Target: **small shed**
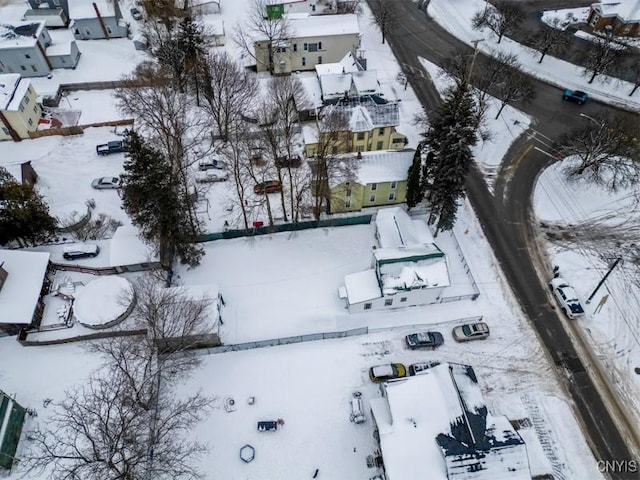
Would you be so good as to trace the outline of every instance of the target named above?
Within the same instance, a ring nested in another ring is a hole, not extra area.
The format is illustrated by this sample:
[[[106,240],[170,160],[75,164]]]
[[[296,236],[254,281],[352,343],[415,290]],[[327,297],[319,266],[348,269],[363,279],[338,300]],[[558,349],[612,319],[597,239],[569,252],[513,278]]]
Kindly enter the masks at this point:
[[[12,398],[0,390],[0,468],[8,470],[12,467],[23,426],[25,418],[26,409],[21,406]]]

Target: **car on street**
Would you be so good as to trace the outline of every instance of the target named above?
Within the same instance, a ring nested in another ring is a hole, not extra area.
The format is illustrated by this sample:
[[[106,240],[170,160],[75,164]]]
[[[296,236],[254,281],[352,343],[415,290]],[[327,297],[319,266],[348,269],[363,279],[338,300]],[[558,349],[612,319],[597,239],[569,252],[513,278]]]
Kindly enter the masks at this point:
[[[407,369],[403,364],[399,363],[393,363],[389,364],[375,366],[370,368],[369,374],[371,381],[376,383],[385,381],[393,379],[402,378],[407,376]]]
[[[455,341],[461,342],[484,339],[488,337],[490,333],[488,325],[483,322],[475,322],[473,323],[465,324],[455,327],[452,331],[452,335]]]
[[[99,254],[100,250],[99,246],[93,244],[79,243],[76,243],[65,246],[63,250],[63,258],[67,260],[71,260],[75,259],[91,257],[91,258],[95,257]]]
[[[440,364],[437,360],[432,362],[421,362],[409,365],[408,370],[409,375],[412,376],[420,374],[431,368]]]
[[[585,92],[579,90],[575,90],[565,89],[563,95],[563,100],[572,102],[577,103],[581,105],[585,103],[588,99],[588,94]]]
[[[553,295],[566,316],[573,319],[584,315],[584,310],[576,292],[562,277],[555,277],[549,282],[549,287]]]
[[[132,7],[130,10],[131,16],[136,20],[142,20],[143,16],[142,17],[142,12],[136,7]]]
[[[121,187],[121,182],[119,177],[100,177],[102,178],[97,178],[93,180],[91,184],[93,188],[98,189],[117,189]]]
[[[440,346],[445,342],[443,336],[440,332],[432,331],[426,331],[424,332],[419,332],[407,335],[405,341],[408,348],[413,349],[421,348],[434,349]]]
[[[281,192],[282,188],[280,181],[276,180],[269,180],[256,184],[254,187],[254,193],[259,194],[267,194]]]

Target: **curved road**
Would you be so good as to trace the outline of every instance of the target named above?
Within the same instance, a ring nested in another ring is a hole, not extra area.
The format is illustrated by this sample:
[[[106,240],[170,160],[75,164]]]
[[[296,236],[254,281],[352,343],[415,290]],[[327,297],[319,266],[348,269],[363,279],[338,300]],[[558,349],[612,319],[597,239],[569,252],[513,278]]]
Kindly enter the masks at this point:
[[[545,254],[539,251],[536,240],[538,233],[530,216],[532,192],[537,175],[555,160],[531,147],[542,144],[534,144],[526,137],[521,137],[511,148],[506,156],[493,195],[488,189],[481,172],[474,168],[467,179],[467,195],[482,225],[483,230],[510,284],[524,311],[533,324],[559,371],[578,411],[596,460],[640,460],[632,456],[631,451],[637,451],[638,440],[633,426],[627,421],[625,409],[617,403],[615,392],[607,391],[607,382],[598,382],[605,393],[602,398],[587,370],[593,370],[594,378],[598,379],[598,367],[581,361],[579,338],[569,323],[560,317],[552,307],[545,285],[551,275],[549,263],[544,262]],[[399,25],[388,37],[389,43],[423,106],[429,111],[439,104],[440,97],[421,67],[417,57],[423,57],[437,64],[444,58],[460,51],[472,54],[473,50],[441,28],[410,0],[395,0],[394,4],[399,18]],[[538,138],[545,136],[556,138],[570,126],[585,120],[578,115],[583,112],[589,115],[608,108],[593,101],[582,107],[560,101],[561,94],[558,88],[536,81],[537,101],[527,106],[519,107],[537,120],[536,129]],[[609,478],[620,479],[640,478],[637,472],[608,472]],[[552,3],[544,0],[529,7],[530,15],[533,8]],[[476,68],[482,68],[483,56],[478,54]],[[568,0],[575,5],[585,3]]]

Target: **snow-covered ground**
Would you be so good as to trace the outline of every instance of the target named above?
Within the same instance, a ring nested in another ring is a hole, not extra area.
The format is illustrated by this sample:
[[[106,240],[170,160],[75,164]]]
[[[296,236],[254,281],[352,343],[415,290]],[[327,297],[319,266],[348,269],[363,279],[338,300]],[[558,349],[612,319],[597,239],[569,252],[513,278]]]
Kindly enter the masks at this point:
[[[178,280],[186,285],[217,282],[226,302],[223,312],[222,338],[231,343],[313,332],[340,331],[363,326],[380,329],[365,336],[204,356],[204,366],[183,390],[202,389],[217,397],[218,407],[194,433],[213,447],[202,462],[205,478],[258,479],[309,477],[317,467],[322,478],[370,478],[375,472],[366,468],[365,456],[372,453],[372,422],[357,426],[348,421],[348,401],[354,389],[362,391],[368,401],[377,392],[366,376],[368,366],[393,361],[408,363],[434,359],[469,363],[475,367],[490,412],[509,415],[511,419],[530,418],[537,428],[522,431],[528,443],[532,474],[560,472],[567,478],[601,478],[548,359],[505,282],[469,205],[462,205],[455,231],[482,295],[477,299],[388,312],[348,315],[337,295],[345,274],[369,268],[374,226],[342,227],[208,243],[202,267],[178,270]],[[109,128],[88,130],[80,137],[53,137],[0,145],[0,164],[31,160],[41,179],[39,187],[55,211],[93,197],[98,209],[128,224],[116,192],[91,190],[91,178],[121,172],[123,155],[96,156],[95,145],[114,138]],[[38,417],[29,419],[27,428],[47,417],[44,399],[62,400],[64,390],[83,382],[99,362],[75,345],[24,349],[12,338],[0,339],[0,364],[11,368],[0,367],[0,386],[24,405],[38,409]],[[370,68],[376,68],[387,97],[402,99],[402,125],[397,129],[408,136],[413,147],[419,138],[411,117],[422,109],[412,91],[396,81],[399,69],[387,45],[381,45],[379,33],[365,13],[359,18]],[[623,315],[612,312],[612,299],[596,314],[582,321],[598,339],[606,362],[615,362],[615,372],[637,366],[637,357],[624,354],[638,346],[632,334],[624,333]],[[560,255],[553,259],[582,295],[588,294],[603,268],[588,270],[594,254],[584,251]],[[470,41],[479,35],[465,26],[473,12],[485,4],[477,2],[431,0],[430,11],[456,26],[455,35]],[[501,141],[476,148],[477,160],[490,171],[508,146],[504,129],[511,129],[518,113],[505,111],[499,122],[489,127]],[[458,319],[481,314],[492,329],[489,340],[462,345],[453,342],[449,332]],[[412,352],[402,346],[402,337],[414,329],[413,325],[427,325],[445,334],[445,345],[435,352]],[[118,42],[97,42],[88,48],[113,48],[111,63],[126,71],[138,60],[119,50]],[[210,204],[210,214],[219,228],[225,217],[225,190],[214,184],[217,197]],[[105,105],[105,112],[116,113],[106,92],[68,99],[83,105]],[[227,25],[233,25],[248,11],[248,0],[222,9]],[[257,433],[255,421],[283,418],[285,425],[276,432]],[[256,460],[248,465],[239,460],[238,449],[247,442],[256,448]],[[544,219],[550,202],[561,206],[576,199],[536,200],[538,215]],[[549,68],[577,86],[581,76],[557,65]],[[553,191],[560,180],[546,180],[543,174],[540,191]],[[237,410],[229,413],[222,406],[226,398],[233,396]],[[573,222],[573,216],[559,212],[548,219]],[[81,120],[102,118],[103,112],[88,111]],[[621,289],[616,302],[616,306],[626,306]],[[439,78],[431,66],[426,65],[432,77]],[[620,384],[631,385],[630,379],[621,377]],[[531,55],[532,68],[538,64],[536,55]],[[496,42],[480,42],[481,49]],[[618,98],[627,99],[624,87]],[[628,395],[640,397],[631,387]],[[246,400],[255,397],[253,406]]]

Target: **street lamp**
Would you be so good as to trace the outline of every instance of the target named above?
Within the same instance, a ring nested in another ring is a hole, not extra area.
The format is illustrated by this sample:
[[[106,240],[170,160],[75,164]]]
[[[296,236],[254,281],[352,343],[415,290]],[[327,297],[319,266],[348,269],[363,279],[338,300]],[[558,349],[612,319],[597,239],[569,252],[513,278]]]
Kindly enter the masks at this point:
[[[579,115],[595,123],[599,126],[603,126],[602,125],[604,122],[596,120],[596,119],[586,114],[582,113],[579,114]]]

